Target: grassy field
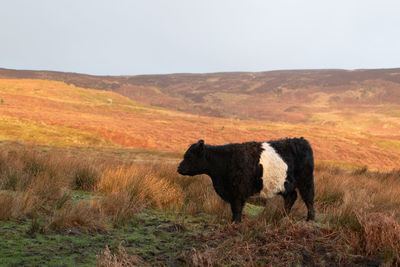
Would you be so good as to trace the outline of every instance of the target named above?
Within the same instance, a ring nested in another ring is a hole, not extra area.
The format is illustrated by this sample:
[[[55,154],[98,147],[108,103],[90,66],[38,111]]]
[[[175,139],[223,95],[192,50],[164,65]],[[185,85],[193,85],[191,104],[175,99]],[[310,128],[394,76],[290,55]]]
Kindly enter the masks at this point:
[[[113,149],[94,150],[33,146],[4,142],[0,147],[0,230],[3,240],[0,245],[0,264],[14,266],[64,266],[79,265],[86,266],[180,265],[197,266],[220,265],[314,265],[364,265],[393,264],[400,260],[400,171],[376,172],[363,168],[345,170],[323,163],[317,164],[315,177],[317,214],[315,222],[305,222],[306,209],[301,201],[297,201],[289,218],[284,216],[280,196],[261,204],[258,199],[252,199],[246,206],[244,220],[240,225],[231,225],[229,207],[216,196],[208,176],[184,177],[176,173],[177,161],[180,155],[141,150]]]

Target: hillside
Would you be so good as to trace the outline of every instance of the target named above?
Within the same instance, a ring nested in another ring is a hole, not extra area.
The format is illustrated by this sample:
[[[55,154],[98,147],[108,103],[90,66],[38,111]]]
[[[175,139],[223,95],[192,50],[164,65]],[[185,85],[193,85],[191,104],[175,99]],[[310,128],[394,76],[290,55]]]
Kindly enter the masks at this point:
[[[36,79],[0,79],[0,116],[0,140],[17,140],[35,144],[54,146],[103,147],[124,147],[183,152],[189,144],[200,139],[205,139],[206,143],[217,144],[255,140],[261,141],[291,136],[304,136],[310,141],[314,148],[317,161],[331,162],[343,166],[351,165],[368,166],[375,169],[388,170],[399,167],[400,151],[400,108],[395,104],[378,105],[376,110],[353,107],[349,110],[321,108],[319,113],[315,112],[309,123],[294,123],[218,118],[195,115],[142,104],[114,92],[101,90],[86,89],[62,82]],[[298,109],[301,115],[302,108]]]
[[[40,79],[60,81],[80,87],[112,91],[128,97],[133,100],[142,103],[182,111],[193,114],[229,118],[249,119],[292,122],[311,122],[322,119],[317,113],[327,114],[339,110],[346,114],[357,113],[374,113],[398,117],[400,101],[400,69],[352,70],[294,70],[251,73],[174,74],[164,75],[116,76],[96,76],[80,74],[45,71],[23,71],[0,69],[0,78],[17,78]],[[342,121],[343,117],[333,119],[334,123]]]

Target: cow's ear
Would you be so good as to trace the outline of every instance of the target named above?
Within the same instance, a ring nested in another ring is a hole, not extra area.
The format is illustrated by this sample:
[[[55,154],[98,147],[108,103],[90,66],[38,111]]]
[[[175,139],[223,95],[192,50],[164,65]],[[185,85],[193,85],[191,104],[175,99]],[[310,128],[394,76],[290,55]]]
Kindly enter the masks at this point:
[[[204,140],[199,140],[197,144],[198,144],[198,151],[201,152],[204,150]]]

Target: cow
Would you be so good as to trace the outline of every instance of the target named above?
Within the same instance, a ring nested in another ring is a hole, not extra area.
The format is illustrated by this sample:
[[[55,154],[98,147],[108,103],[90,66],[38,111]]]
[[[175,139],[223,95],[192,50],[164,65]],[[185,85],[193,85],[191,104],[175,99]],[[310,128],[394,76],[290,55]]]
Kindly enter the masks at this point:
[[[236,143],[216,146],[205,144],[203,139],[191,145],[184,155],[184,159],[179,165],[177,170],[179,174],[191,176],[205,174],[211,177],[213,186],[217,194],[225,201],[230,203],[232,214],[232,221],[236,223],[241,222],[243,208],[247,199],[255,194],[263,198],[270,198],[278,194],[283,197],[286,214],[288,214],[297,198],[297,188],[307,208],[307,220],[314,220],[315,214],[313,205],[314,199],[314,162],[312,149],[307,139],[302,138],[288,138],[264,142],[254,142]]]

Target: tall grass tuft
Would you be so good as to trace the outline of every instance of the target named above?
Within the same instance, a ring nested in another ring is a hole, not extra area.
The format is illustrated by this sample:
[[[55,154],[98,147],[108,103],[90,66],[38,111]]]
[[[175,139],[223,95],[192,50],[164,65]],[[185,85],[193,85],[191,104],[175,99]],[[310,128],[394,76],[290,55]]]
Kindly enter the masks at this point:
[[[120,166],[116,168],[106,169],[101,176],[99,181],[96,187],[96,191],[104,195],[102,204],[106,213],[114,217],[114,220],[123,221],[132,217],[138,212],[146,208],[161,209],[171,209],[180,207],[183,203],[182,192],[180,188],[175,186],[168,180],[157,175],[157,170],[145,165],[133,165],[129,166]]]
[[[97,167],[95,162],[91,162],[85,161],[87,162],[77,164],[77,165],[74,171],[73,178],[73,189],[80,190],[89,191],[93,191],[95,188],[100,178],[100,169],[98,165]]]
[[[90,201],[82,201],[77,203],[67,202],[58,210],[54,213],[48,226],[50,228],[56,230],[60,230],[74,228],[84,228],[93,231],[107,229],[109,229],[107,218],[103,213],[100,205],[97,200],[92,200]]]
[[[47,174],[42,174],[37,176],[26,186],[25,190],[19,189],[16,193],[16,198],[15,209],[18,215],[22,216],[28,214],[26,215],[38,214],[51,215],[54,210],[55,209],[60,206],[60,202],[64,202],[69,196],[68,183],[56,176],[51,176]]]
[[[0,221],[5,221],[11,219],[13,214],[14,197],[12,193],[8,192],[0,192]]]

